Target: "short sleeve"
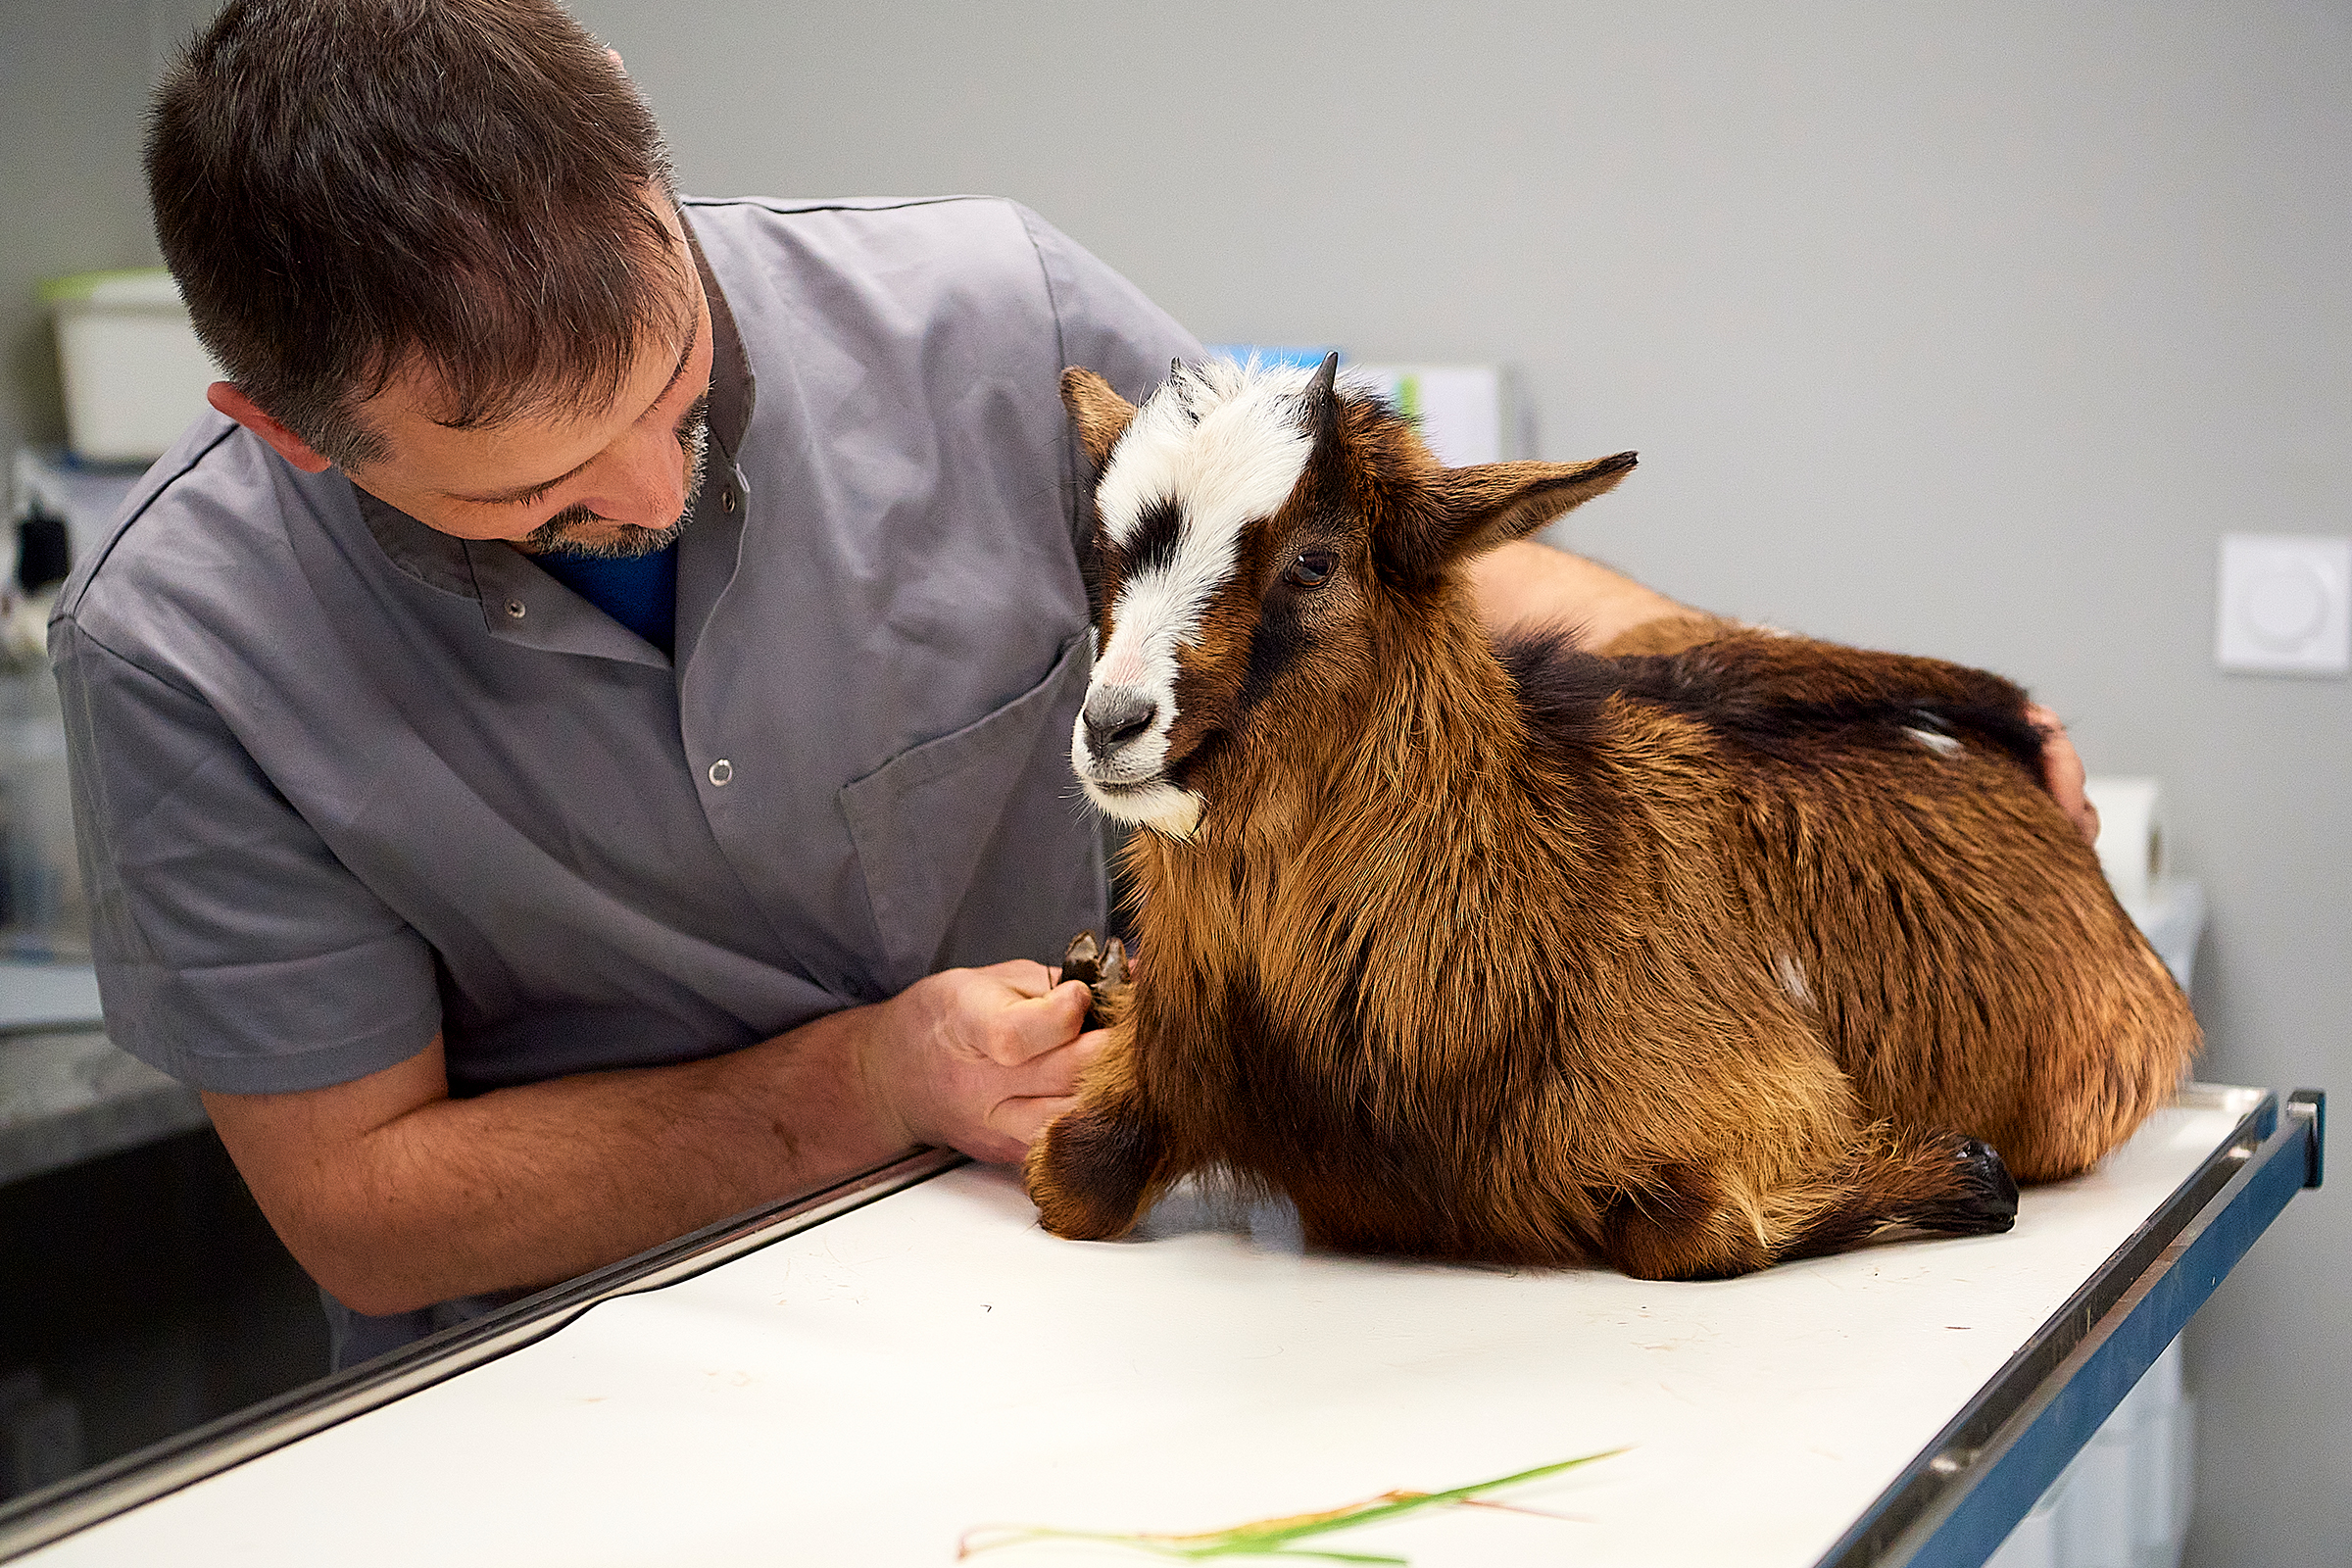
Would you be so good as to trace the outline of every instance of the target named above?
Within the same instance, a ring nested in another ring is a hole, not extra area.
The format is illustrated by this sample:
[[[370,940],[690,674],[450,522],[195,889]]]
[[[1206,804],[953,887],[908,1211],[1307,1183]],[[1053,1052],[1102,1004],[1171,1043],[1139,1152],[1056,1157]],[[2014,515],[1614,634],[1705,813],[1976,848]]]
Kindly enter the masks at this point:
[[[430,1044],[442,1018],[430,947],[348,870],[263,773],[217,713],[195,693],[110,651],[68,615],[51,625],[51,651],[63,700],[79,858],[91,906],[93,955],[110,1037],[131,1054],[199,1089],[240,1094],[293,1092],[352,1080],[410,1058]]]

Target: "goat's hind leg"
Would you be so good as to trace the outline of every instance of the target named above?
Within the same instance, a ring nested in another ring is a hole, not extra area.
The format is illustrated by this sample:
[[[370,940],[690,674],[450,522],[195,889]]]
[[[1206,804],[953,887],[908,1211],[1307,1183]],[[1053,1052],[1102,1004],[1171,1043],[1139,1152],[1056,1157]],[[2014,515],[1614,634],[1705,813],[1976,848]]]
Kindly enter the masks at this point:
[[[1865,1130],[1847,1152],[1817,1176],[1759,1189],[1737,1167],[1666,1166],[1642,1188],[1613,1195],[1602,1207],[1601,1250],[1614,1265],[1637,1278],[1699,1279],[1735,1276],[1783,1261],[1837,1252],[1891,1233],[1915,1230],[1965,1236],[2002,1233],[2014,1225],[2018,1191],[1996,1152],[1980,1140],[1947,1133],[1899,1131],[1882,1124]]]
[[[1999,1153],[1980,1139],[1935,1129],[1900,1129],[1882,1123],[1865,1130],[1837,1172],[1818,1188],[1793,1190],[1782,1197],[1788,1224],[1787,1238],[1775,1250],[1775,1261],[1829,1254],[1891,1234],[1918,1231],[1957,1236],[2001,1234],[2014,1227],[2019,1192]]]

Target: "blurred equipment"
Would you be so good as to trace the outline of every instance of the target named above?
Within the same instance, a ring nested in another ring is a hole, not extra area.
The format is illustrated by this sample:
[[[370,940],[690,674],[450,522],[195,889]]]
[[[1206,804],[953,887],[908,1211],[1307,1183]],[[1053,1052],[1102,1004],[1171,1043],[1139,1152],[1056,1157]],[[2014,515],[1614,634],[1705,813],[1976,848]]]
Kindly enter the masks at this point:
[[[161,456],[206,404],[206,386],[221,377],[198,339],[168,270],[149,270],[80,273],[42,284],[42,299],[53,308],[72,453],[83,463],[148,463]]]
[[[1354,365],[1343,369],[1344,380],[1380,395],[1415,425],[1435,456],[1451,467],[1533,456],[1532,415],[1518,391],[1517,378],[1505,368],[1489,365]]]
[[[0,676],[0,797],[5,800],[7,922],[0,934],[8,958],[32,961],[86,960],[89,951],[89,912],[74,840],[62,710],[57,685],[45,664],[35,670]]]
[[[2352,672],[2352,539],[2316,536],[2230,534],[2223,535],[2215,657],[2221,668],[2231,671],[2328,676]]]
[[[2093,776],[2085,779],[2084,792],[2100,816],[2100,834],[2095,846],[2102,867],[2117,898],[2185,992],[2191,989],[2194,954],[2206,917],[2202,886],[2193,879],[2168,875],[2161,786],[2154,777]]]
[[[1434,454],[1445,464],[1455,466],[1535,456],[1533,414],[1510,368],[1492,365],[1370,365],[1353,363],[1343,356],[1341,378],[1348,386],[1381,397],[1417,427]],[[1209,355],[1238,362],[1314,369],[1335,347],[1217,343],[1204,345]]]
[[[2099,814],[2100,832],[2095,846],[2104,873],[2119,899],[2127,903],[2146,901],[2152,883],[2162,875],[2164,851],[2159,781],[2152,777],[2093,776],[2085,779],[2084,792]]]
[[[66,526],[69,566],[100,549],[142,476],[137,468],[83,466],[69,454],[24,446],[15,453],[10,474],[10,518],[20,520],[39,514],[62,519]],[[22,582],[25,568],[20,563],[5,563],[7,575]],[[23,542],[12,532],[5,537],[21,549]]]
[[[88,913],[74,837],[62,713],[46,652],[46,621],[58,589],[75,560],[99,547],[137,481],[136,473],[86,470],[25,449],[16,455],[7,539],[14,547],[8,581],[0,593],[0,956],[38,964],[85,958],[88,949]],[[0,1017],[19,983],[15,970],[0,972]]]

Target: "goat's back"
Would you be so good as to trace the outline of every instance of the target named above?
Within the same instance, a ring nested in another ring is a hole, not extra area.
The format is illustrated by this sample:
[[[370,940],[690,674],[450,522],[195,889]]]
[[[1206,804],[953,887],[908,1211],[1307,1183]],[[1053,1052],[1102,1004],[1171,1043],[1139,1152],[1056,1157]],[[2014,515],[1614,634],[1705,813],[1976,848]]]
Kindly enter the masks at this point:
[[[2115,1146],[2174,1091],[2198,1039],[2184,997],[2111,894],[2094,857],[2040,783],[2041,739],[2026,716],[2026,694],[2001,678],[1960,666],[1697,621],[1647,632],[1650,651],[1602,659],[1556,637],[1524,640],[1502,650],[1535,732],[1567,751],[1587,751],[1613,719],[1642,709],[1701,735],[1733,786],[1693,805],[1670,829],[1711,841],[1725,881],[1782,985],[1810,1016],[1871,1111],[1902,1124],[1952,1128],[1991,1142],[2022,1180],[2051,1180],[2080,1171]]]

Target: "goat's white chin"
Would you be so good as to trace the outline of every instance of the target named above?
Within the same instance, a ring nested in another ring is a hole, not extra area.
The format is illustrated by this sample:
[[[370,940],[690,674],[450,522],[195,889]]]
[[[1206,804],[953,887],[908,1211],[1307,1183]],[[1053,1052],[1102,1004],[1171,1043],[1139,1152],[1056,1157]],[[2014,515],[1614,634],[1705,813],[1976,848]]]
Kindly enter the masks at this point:
[[[1139,787],[1102,786],[1092,780],[1081,781],[1088,796],[1105,814],[1152,829],[1179,842],[1188,841],[1197,830],[1204,808],[1201,797],[1164,782]]]

